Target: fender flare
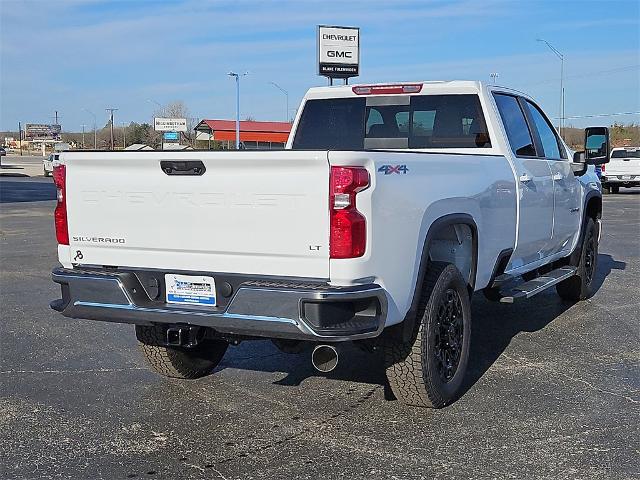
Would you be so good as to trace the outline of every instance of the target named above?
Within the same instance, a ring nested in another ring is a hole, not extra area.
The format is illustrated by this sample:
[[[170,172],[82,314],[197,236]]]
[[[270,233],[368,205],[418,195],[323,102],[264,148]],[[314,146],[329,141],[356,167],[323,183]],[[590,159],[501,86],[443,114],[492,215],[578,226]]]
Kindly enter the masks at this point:
[[[456,224],[463,224],[467,225],[471,228],[472,236],[472,259],[470,276],[468,280],[468,284],[469,292],[472,293],[475,285],[478,255],[478,230],[477,225],[472,216],[466,213],[453,213],[439,217],[431,223],[427,231],[424,241],[410,307],[401,323],[402,327],[402,336],[404,341],[409,341],[414,333],[416,320],[416,316],[421,294],[421,289],[428,266],[429,260],[429,248],[432,241],[437,232],[441,229]]]

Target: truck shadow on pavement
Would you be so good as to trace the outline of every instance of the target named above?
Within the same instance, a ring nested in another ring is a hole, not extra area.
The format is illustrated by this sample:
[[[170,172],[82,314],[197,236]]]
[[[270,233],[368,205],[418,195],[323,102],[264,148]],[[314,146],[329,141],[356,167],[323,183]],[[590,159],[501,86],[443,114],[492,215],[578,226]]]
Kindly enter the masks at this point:
[[[541,293],[534,297],[511,304],[502,304],[491,302],[483,298],[482,294],[475,296],[472,303],[472,343],[467,376],[462,396],[483,376],[502,354],[515,336],[522,332],[535,332],[544,328],[576,304],[562,299],[556,294],[555,288],[551,287],[546,291]],[[625,270],[627,263],[615,260],[610,254],[599,254],[597,271],[594,280],[594,294],[601,288],[607,276],[614,270]]]
[[[544,328],[573,306],[573,303],[564,301],[556,294],[555,289],[551,288],[535,297],[512,304],[503,304],[487,301],[479,291],[474,296],[472,304],[472,339],[468,373],[461,396],[473,387],[500,357],[515,336],[522,332],[535,332]],[[334,371],[326,375],[315,371],[311,364],[309,350],[299,354],[288,354],[280,352],[274,345],[268,342],[251,342],[243,345],[223,360],[222,368],[229,367],[268,372],[281,372],[287,375],[273,383],[285,386],[299,386],[305,379],[325,376],[329,379],[385,386],[385,399],[393,399],[385,378],[384,363],[381,352],[367,353],[352,345],[345,345],[341,352],[338,366]],[[615,259],[607,254],[599,254],[597,275],[595,279],[595,291],[599,290],[608,275],[614,270],[624,270],[627,263]]]
[[[26,202],[45,201],[56,200],[56,188],[52,181],[30,181],[8,180],[2,180],[0,183],[0,203]]]

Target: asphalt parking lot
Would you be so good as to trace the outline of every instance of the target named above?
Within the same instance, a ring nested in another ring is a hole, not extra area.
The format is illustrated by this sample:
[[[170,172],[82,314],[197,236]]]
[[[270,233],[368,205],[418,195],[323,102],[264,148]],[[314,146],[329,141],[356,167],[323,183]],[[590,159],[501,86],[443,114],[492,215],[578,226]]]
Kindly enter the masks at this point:
[[[25,152],[25,155],[21,156],[13,154],[2,157],[0,168],[0,176],[13,177],[26,177],[43,176],[43,159],[44,157],[36,155],[27,155]]]
[[[307,355],[286,355],[267,342],[247,342],[230,349],[214,375],[195,381],[170,381],[147,370],[131,326],[67,319],[49,309],[49,301],[59,297],[59,289],[48,276],[57,262],[52,216],[55,194],[51,179],[1,178],[0,183],[0,309],[0,477],[4,479],[65,478],[84,479],[155,478],[159,479],[356,478],[420,479],[427,478],[562,478],[617,479],[640,478],[640,295],[640,190],[625,190],[605,197],[596,294],[591,300],[574,305],[563,303],[553,290],[514,305],[493,304],[478,295],[473,299],[472,367],[465,396],[449,407],[438,411],[407,408],[386,398],[381,359],[351,348],[334,372],[324,377],[313,370]]]

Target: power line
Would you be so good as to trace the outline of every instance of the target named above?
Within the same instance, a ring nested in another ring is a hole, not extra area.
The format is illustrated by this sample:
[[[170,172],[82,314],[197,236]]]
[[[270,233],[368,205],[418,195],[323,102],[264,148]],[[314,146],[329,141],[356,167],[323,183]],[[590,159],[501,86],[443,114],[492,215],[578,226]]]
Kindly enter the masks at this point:
[[[631,65],[619,67],[611,69],[592,72],[575,74],[571,75],[566,75],[564,79],[575,79],[579,78],[592,77],[596,75],[616,73],[629,70],[640,69],[640,63],[635,65]],[[545,84],[555,83],[555,80],[544,80],[532,83],[528,83],[520,85],[520,88],[524,86],[528,87]]]
[[[593,114],[581,115],[565,117],[567,119],[593,118],[598,117],[623,116],[621,115],[639,115],[640,111],[636,111],[634,112],[617,112],[613,113]],[[559,117],[554,117],[555,120]]]

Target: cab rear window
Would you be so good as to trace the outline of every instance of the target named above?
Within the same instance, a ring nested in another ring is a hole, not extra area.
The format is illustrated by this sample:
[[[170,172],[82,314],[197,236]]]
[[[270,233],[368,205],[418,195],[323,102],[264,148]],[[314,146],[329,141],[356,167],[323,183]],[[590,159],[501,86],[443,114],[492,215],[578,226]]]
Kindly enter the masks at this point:
[[[611,158],[640,158],[640,150],[613,150],[611,153]]]
[[[491,148],[491,143],[482,109],[477,94],[456,95],[382,96],[355,98],[308,100],[305,104],[293,142],[293,149],[344,150],[383,149],[404,149]]]

